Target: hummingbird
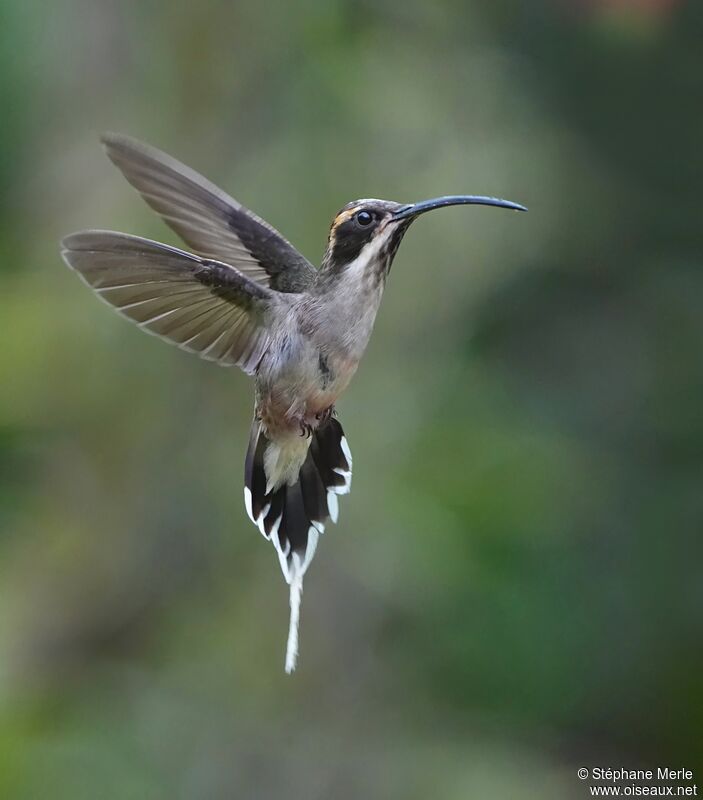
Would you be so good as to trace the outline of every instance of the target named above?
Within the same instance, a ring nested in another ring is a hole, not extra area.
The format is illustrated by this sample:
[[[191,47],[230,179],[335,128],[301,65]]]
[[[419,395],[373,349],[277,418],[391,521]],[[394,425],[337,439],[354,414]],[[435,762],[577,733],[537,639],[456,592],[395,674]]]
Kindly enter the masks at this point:
[[[274,546],[289,590],[290,619],[285,661],[286,673],[295,670],[298,652],[298,631],[303,580],[328,521],[338,521],[338,498],[351,490],[352,454],[334,407],[355,373],[369,341],[393,259],[411,223],[429,211],[462,204],[476,204],[525,211],[525,206],[498,198],[472,195],[445,196],[413,203],[361,198],[345,204],[332,221],[319,270],[273,227],[195,171],[157,149],[125,135],[106,133],[100,138],[108,156],[132,186],[189,247],[189,251],[133,235],[105,230],[87,230],[67,235],[61,242],[61,256],[102,299],[145,331],[220,365],[236,366],[255,379],[254,413],[244,470],[244,502],[250,520]]]

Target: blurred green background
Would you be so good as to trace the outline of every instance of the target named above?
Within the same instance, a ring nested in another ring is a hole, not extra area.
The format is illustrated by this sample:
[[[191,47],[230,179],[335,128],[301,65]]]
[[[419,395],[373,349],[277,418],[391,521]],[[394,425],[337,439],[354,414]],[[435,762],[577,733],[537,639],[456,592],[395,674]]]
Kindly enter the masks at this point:
[[[0,322],[0,799],[345,798],[580,798],[588,795],[575,773],[579,766],[703,768],[703,552],[703,223],[703,5],[700,0],[360,1],[337,0],[156,2],[3,0],[0,30]],[[475,207],[446,210],[418,221],[399,250],[367,358],[338,409],[355,457],[354,486],[306,577],[299,670],[291,679],[283,671],[288,595],[275,554],[245,517],[242,476],[253,391],[245,375],[208,364],[140,333],[96,300],[58,258],[59,237],[86,226],[112,228],[177,243],[103,156],[96,137],[109,128],[148,140],[201,171],[277,227],[317,264],[332,216],[348,199],[373,196],[406,201],[463,191],[504,196],[531,207],[528,216]]]

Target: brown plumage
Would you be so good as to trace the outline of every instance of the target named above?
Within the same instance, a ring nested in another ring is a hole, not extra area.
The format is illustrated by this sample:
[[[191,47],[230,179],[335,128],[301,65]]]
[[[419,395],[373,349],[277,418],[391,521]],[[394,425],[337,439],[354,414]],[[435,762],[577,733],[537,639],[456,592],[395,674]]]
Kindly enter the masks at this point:
[[[250,518],[276,549],[284,576],[290,585],[291,616],[285,670],[294,670],[297,654],[297,634],[302,581],[328,520],[338,521],[338,496],[350,491],[352,458],[343,430],[334,413],[335,404],[354,375],[368,343],[392,260],[409,225],[420,213],[447,205],[479,203],[523,210],[521,206],[492,198],[466,196],[446,197],[411,205],[367,198],[347,204],[334,218],[319,271],[272,227],[206,179],[164,153],[125,136],[107,133],[102,140],[109,157],[145,200],[192,249],[193,253],[127,234],[94,230],[68,235],[61,244],[64,259],[102,299],[146,331],[221,365],[236,365],[255,378],[255,413],[245,465],[245,504]]]

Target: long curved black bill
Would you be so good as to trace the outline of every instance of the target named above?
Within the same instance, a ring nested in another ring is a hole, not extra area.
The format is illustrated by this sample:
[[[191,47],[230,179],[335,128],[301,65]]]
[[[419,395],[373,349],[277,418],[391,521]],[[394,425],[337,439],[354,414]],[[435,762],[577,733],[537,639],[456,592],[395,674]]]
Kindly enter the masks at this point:
[[[394,220],[407,219],[432,210],[448,206],[466,204],[475,204],[499,207],[519,211],[527,211],[527,208],[519,204],[499,198],[469,195],[462,195],[458,196],[445,196],[427,200],[401,207],[393,215]]]

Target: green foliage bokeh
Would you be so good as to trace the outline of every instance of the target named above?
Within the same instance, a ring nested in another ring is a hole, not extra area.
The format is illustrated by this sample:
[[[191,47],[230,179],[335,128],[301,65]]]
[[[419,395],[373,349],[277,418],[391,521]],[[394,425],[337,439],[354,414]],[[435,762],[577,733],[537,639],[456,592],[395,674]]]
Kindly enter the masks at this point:
[[[309,0],[294,4],[209,0],[197,3],[5,0],[0,35],[0,323],[0,678],[0,798],[348,798],[582,797],[577,766],[701,766],[702,686],[703,271],[700,196],[703,174],[703,6],[694,2],[360,2]],[[245,517],[241,477],[253,396],[246,376],[201,362],[138,332],[96,301],[59,260],[59,237],[82,227],[112,228],[177,242],[102,156],[96,136],[108,128],[150,141],[199,170],[275,225],[317,264],[333,212],[354,196],[410,200],[462,191],[503,196],[530,206],[528,216],[482,208],[446,210],[417,222],[398,253],[367,358],[338,409],[355,457],[354,486],[305,580],[299,670],[291,679],[282,672],[288,596],[275,555]]]

